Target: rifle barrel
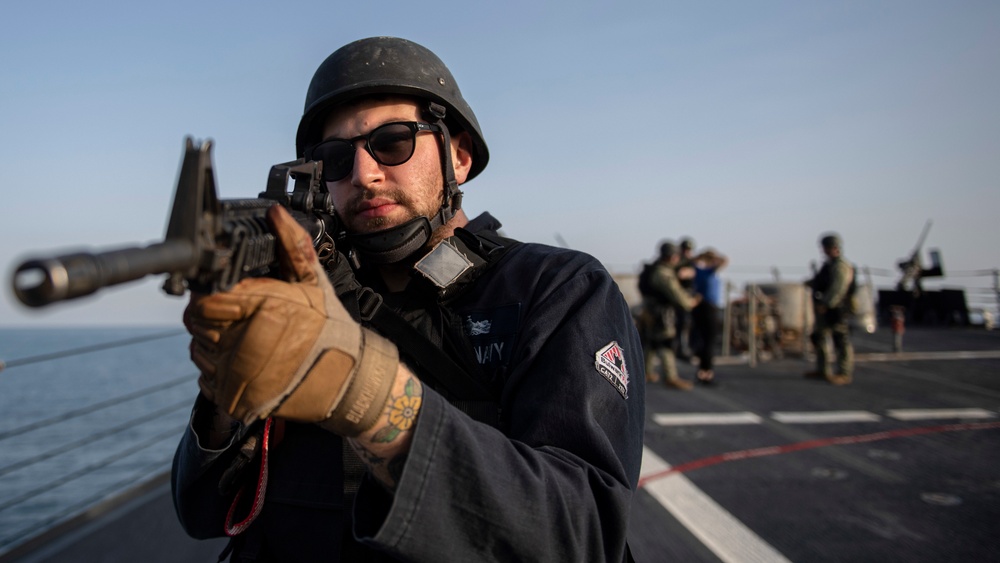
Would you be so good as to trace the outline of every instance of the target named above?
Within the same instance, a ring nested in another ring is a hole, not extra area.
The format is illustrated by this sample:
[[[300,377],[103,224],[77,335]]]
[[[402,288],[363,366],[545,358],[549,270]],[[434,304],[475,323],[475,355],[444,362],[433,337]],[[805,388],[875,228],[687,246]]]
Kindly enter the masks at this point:
[[[49,304],[90,294],[102,288],[139,279],[152,274],[186,272],[197,265],[199,258],[192,243],[184,240],[168,240],[143,247],[133,247],[98,253],[81,252],[53,257],[32,258],[23,262],[15,271],[12,284],[16,295],[21,302],[30,307],[41,307]]]

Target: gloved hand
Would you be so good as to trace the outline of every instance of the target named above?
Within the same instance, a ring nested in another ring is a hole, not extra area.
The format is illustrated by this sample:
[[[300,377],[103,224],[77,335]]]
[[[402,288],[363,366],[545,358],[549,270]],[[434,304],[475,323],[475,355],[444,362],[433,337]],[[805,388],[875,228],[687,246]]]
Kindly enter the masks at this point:
[[[192,335],[191,358],[202,372],[198,382],[203,394],[231,416],[247,424],[272,415],[301,422],[317,422],[325,428],[342,436],[355,436],[371,427],[384,411],[399,363],[397,348],[391,342],[354,322],[339,301],[317,259],[309,236],[281,206],[273,206],[266,215],[278,240],[278,251],[286,281],[264,278],[248,278],[238,283],[231,291],[207,295],[193,295],[184,315],[185,325]]]

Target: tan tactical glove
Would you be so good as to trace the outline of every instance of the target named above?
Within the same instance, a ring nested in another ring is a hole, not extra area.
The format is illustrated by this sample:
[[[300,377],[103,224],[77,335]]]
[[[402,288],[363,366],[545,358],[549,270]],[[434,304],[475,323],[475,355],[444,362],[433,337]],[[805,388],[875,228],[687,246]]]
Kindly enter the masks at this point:
[[[340,303],[317,259],[309,236],[280,205],[270,209],[267,216],[278,239],[278,252],[288,281],[252,277],[239,282],[230,292],[192,296],[183,318],[192,337],[191,358],[202,372],[198,382],[204,395],[234,418],[248,424],[272,415],[301,422],[315,422],[338,435],[355,436],[373,426],[385,408],[399,362],[397,348],[389,341],[355,323]]]

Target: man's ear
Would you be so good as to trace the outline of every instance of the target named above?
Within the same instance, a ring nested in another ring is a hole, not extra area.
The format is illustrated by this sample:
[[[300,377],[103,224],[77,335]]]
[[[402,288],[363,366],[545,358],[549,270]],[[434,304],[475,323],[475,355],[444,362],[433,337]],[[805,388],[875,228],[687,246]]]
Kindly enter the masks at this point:
[[[471,137],[468,132],[464,131],[451,137],[451,141],[452,159],[455,170],[455,177],[458,184],[463,184],[467,178],[472,165],[472,142]]]

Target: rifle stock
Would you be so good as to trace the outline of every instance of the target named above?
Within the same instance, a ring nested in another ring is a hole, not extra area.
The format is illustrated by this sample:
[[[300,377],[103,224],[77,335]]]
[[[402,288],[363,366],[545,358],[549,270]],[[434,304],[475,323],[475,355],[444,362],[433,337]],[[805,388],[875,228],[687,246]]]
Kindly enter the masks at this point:
[[[322,261],[334,253],[335,219],[330,195],[321,179],[321,162],[298,160],[275,165],[271,168],[266,189],[258,198],[236,199],[218,199],[209,140],[198,145],[188,136],[164,241],[143,247],[131,247],[101,252],[77,252],[27,259],[16,268],[11,283],[16,297],[26,306],[39,307],[92,294],[102,288],[137,280],[153,274],[168,274],[163,289],[168,294],[181,295],[190,290],[208,293],[227,290],[244,278],[277,275],[276,237],[270,231],[265,218],[267,210],[274,205],[283,205],[310,234]],[[290,178],[296,180],[292,192],[287,191]]]

